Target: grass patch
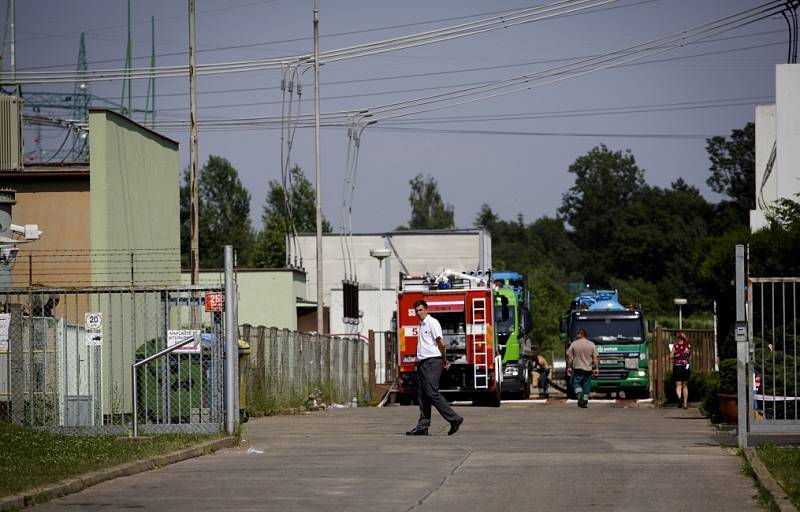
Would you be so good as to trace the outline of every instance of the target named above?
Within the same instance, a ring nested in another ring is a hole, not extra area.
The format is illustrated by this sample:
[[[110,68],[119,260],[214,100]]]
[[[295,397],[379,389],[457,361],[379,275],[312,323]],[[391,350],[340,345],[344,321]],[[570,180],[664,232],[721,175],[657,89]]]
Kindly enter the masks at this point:
[[[90,437],[62,435],[39,431],[0,421],[0,496],[7,496],[31,488],[53,483],[95,470],[179,450],[219,436],[204,434],[168,434],[158,435],[146,440],[134,441],[121,440],[114,436],[98,436]]]
[[[756,447],[757,452],[762,461],[778,484],[780,485],[790,498],[795,507],[800,506],[800,447],[794,446],[779,446],[768,444]]]
[[[741,472],[752,479],[757,491],[756,498],[763,507],[770,512],[779,512],[779,509],[773,499],[771,494],[763,486],[758,479],[754,470],[741,449],[737,449],[737,453],[742,461],[742,465]]]

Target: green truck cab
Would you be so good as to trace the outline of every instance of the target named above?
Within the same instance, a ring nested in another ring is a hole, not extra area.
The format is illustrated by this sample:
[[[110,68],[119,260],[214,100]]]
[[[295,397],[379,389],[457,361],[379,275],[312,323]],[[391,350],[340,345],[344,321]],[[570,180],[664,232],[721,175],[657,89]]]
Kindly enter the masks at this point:
[[[649,398],[648,349],[643,311],[639,305],[622,306],[619,302],[617,290],[597,290],[584,292],[573,300],[561,323],[561,336],[565,343],[566,349],[574,338],[579,327],[587,331],[589,339],[596,344],[599,355],[599,376],[592,379],[592,391],[607,393],[623,391],[627,398]],[[568,396],[573,397],[572,386],[568,386]]]
[[[530,398],[531,366],[531,346],[528,335],[531,330],[531,314],[524,301],[527,290],[522,286],[516,286],[513,278],[504,277],[507,273],[524,278],[521,274],[505,272],[493,274],[493,278],[495,286],[494,295],[494,305],[495,331],[499,350],[502,360],[502,374],[501,391],[504,396],[525,399]]]

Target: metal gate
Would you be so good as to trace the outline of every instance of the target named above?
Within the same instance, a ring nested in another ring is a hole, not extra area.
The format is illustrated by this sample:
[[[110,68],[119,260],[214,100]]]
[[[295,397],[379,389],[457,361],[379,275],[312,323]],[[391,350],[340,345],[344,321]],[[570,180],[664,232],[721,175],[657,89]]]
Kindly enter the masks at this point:
[[[749,393],[748,414],[749,432],[800,432],[800,420],[798,398],[798,308],[797,297],[799,278],[749,278],[748,283],[748,325],[749,357],[747,386]]]
[[[140,432],[217,432],[225,426],[224,383],[225,314],[217,306],[225,290],[220,286],[185,286],[181,287],[115,287],[70,289],[44,288],[4,289],[0,294],[0,358],[0,419],[47,430],[95,434],[127,434],[131,428],[134,410],[138,410],[137,418]],[[134,368],[133,364],[188,338],[193,341],[166,355]],[[132,371],[136,371],[137,390],[132,390]],[[133,407],[133,396],[137,396],[137,408]]]

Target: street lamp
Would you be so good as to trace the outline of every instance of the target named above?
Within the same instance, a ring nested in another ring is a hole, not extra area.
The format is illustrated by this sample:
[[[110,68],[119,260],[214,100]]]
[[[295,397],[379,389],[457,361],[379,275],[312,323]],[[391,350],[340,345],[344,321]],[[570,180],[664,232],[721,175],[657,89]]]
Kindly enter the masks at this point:
[[[379,297],[378,304],[379,308],[378,317],[378,331],[382,333],[382,293],[383,289],[382,274],[382,261],[390,256],[391,252],[389,249],[370,249],[370,256],[377,259],[379,262]]]
[[[682,306],[687,304],[687,299],[683,298],[676,298],[673,300],[674,304],[678,306],[679,316],[679,329],[682,329]]]

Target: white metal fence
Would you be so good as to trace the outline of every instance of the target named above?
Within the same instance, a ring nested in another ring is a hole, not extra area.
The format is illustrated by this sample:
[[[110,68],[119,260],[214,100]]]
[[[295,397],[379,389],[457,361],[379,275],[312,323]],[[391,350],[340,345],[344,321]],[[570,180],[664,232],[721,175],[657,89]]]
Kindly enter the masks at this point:
[[[800,433],[798,382],[798,317],[800,311],[797,301],[800,278],[750,278],[748,284],[748,324],[749,358],[747,381],[749,400],[748,415],[750,432],[789,432]]]

